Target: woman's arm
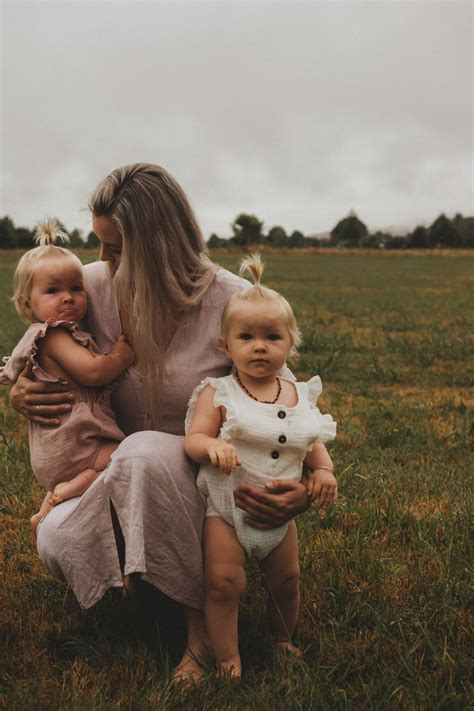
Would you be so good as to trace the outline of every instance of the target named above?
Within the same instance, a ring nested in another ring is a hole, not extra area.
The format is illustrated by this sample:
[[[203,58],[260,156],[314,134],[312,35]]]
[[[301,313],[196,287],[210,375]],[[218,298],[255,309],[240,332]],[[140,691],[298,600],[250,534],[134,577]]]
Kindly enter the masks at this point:
[[[71,410],[74,396],[70,389],[70,385],[65,382],[49,383],[32,380],[32,366],[29,362],[20,374],[15,384],[10,389],[10,404],[15,410],[28,419],[44,426],[54,427],[60,424],[59,416]]]
[[[270,529],[280,526],[309,509],[312,502],[312,496],[308,494],[306,483],[291,480],[274,480],[266,485],[264,490],[241,483],[234,492],[235,505],[247,513],[246,522],[258,529]],[[337,500],[337,485],[332,474],[325,469],[319,470],[317,466],[329,466],[332,470],[332,462],[323,444],[316,443],[305,459],[305,464],[310,469],[314,469],[310,476],[313,481],[314,487],[312,491],[318,499],[318,506],[326,506],[331,500]]]
[[[114,345],[110,353],[105,355],[93,355],[83,346],[76,342],[69,332],[61,328],[57,328],[49,331],[41,344],[41,358],[53,361],[75,381],[81,385],[88,387],[95,387],[109,383],[113,380],[132,364],[135,358],[134,352],[127,343],[124,336],[120,336],[119,340]]]
[[[209,462],[220,468],[223,473],[230,474],[240,463],[234,446],[217,438],[222,422],[222,417],[220,408],[214,406],[214,388],[207,386],[201,393],[198,398],[192,420],[184,441],[184,447],[188,456],[196,462],[202,464]]]

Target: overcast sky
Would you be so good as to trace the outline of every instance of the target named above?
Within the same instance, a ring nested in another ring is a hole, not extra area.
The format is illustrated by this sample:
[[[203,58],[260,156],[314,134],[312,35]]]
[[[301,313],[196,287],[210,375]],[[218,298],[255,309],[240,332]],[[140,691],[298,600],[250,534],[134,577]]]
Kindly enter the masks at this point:
[[[300,2],[190,2],[44,1],[28,2],[2,0],[2,134],[0,215],[8,214],[17,225],[30,226],[45,215],[56,215],[70,228],[90,229],[90,217],[85,209],[89,194],[103,176],[120,165],[140,161],[160,163],[174,175],[188,194],[207,239],[210,233],[231,235],[230,224],[240,211],[255,213],[269,228],[277,224],[309,234],[328,230],[353,208],[370,228],[432,221],[440,212],[472,214],[472,3],[446,0],[442,2],[400,0]]]

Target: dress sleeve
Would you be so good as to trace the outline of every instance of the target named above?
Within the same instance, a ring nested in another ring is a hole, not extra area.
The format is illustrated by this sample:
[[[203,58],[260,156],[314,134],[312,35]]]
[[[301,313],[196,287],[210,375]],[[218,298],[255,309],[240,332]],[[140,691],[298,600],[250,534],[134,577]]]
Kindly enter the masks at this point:
[[[3,359],[5,364],[0,370],[0,384],[11,384],[15,383],[28,361],[32,366],[32,370],[36,380],[55,383],[64,381],[60,377],[51,375],[44,370],[38,361],[39,353],[39,343],[46,335],[50,328],[60,327],[69,331],[74,339],[93,353],[98,351],[90,335],[80,330],[76,322],[62,321],[50,319],[46,322],[32,324],[13,351],[11,356]]]
[[[231,440],[231,432],[234,428],[236,421],[235,410],[227,386],[228,376],[219,378],[209,377],[205,378],[194,390],[189,401],[185,421],[185,432],[187,433],[191,424],[198,398],[201,392],[209,385],[214,388],[215,391],[213,403],[216,408],[224,406],[226,410],[226,420],[221,429],[220,436],[222,439]]]
[[[333,440],[336,436],[336,431],[337,425],[336,423],[330,414],[322,414],[316,404],[319,397],[322,391],[322,383],[319,376],[315,376],[307,382],[307,390],[310,407],[317,417],[320,427],[317,441],[324,443],[328,441]]]

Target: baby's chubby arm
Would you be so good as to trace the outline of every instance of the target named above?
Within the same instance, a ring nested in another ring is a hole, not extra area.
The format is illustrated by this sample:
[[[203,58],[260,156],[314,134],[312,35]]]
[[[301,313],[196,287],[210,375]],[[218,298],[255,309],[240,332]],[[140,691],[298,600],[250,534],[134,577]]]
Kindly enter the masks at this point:
[[[134,362],[135,354],[122,334],[112,348],[110,353],[105,355],[92,355],[87,349],[75,341],[70,332],[60,328],[50,329],[41,345],[41,360],[49,359],[58,365],[78,383],[87,387],[95,387],[106,384],[112,381]]]
[[[221,408],[214,406],[214,388],[207,386],[199,395],[191,423],[184,442],[185,451],[192,460],[201,464],[209,461],[215,466],[219,467],[223,473],[229,475],[240,463],[235,447],[231,444],[217,438],[222,422]]]
[[[316,442],[306,456],[304,462],[306,466],[310,471],[306,481],[307,493],[312,500],[317,502],[318,508],[326,508],[329,504],[337,502],[338,493],[338,489],[336,480],[333,474],[333,463],[323,443]]]

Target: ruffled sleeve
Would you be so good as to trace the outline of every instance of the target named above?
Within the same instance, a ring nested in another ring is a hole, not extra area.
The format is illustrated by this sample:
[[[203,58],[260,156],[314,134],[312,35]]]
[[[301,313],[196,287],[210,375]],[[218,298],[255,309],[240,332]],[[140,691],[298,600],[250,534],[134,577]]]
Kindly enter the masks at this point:
[[[198,398],[202,391],[209,385],[214,388],[215,392],[214,396],[213,403],[216,408],[223,406],[226,410],[226,420],[221,429],[220,434],[221,439],[228,441],[232,438],[232,434],[237,424],[237,420],[235,410],[229,390],[228,383],[230,376],[226,376],[220,378],[208,377],[202,380],[200,384],[195,388],[188,403],[188,407],[185,419],[185,432],[187,433],[190,427]]]
[[[319,376],[315,376],[306,383],[309,403],[312,410],[318,419],[319,425],[319,431],[317,441],[324,443],[334,439],[336,435],[337,424],[330,414],[322,414],[316,404],[318,399],[322,392],[322,383]]]
[[[75,340],[94,354],[100,354],[98,349],[90,335],[80,330],[76,322],[49,319],[46,323],[32,323],[13,351],[11,356],[3,359],[4,365],[0,370],[0,384],[14,384],[27,363],[31,363],[34,376],[37,380],[55,383],[64,381],[61,377],[51,375],[44,370],[38,361],[39,342],[46,336],[48,329],[59,327],[64,328],[69,331]]]

